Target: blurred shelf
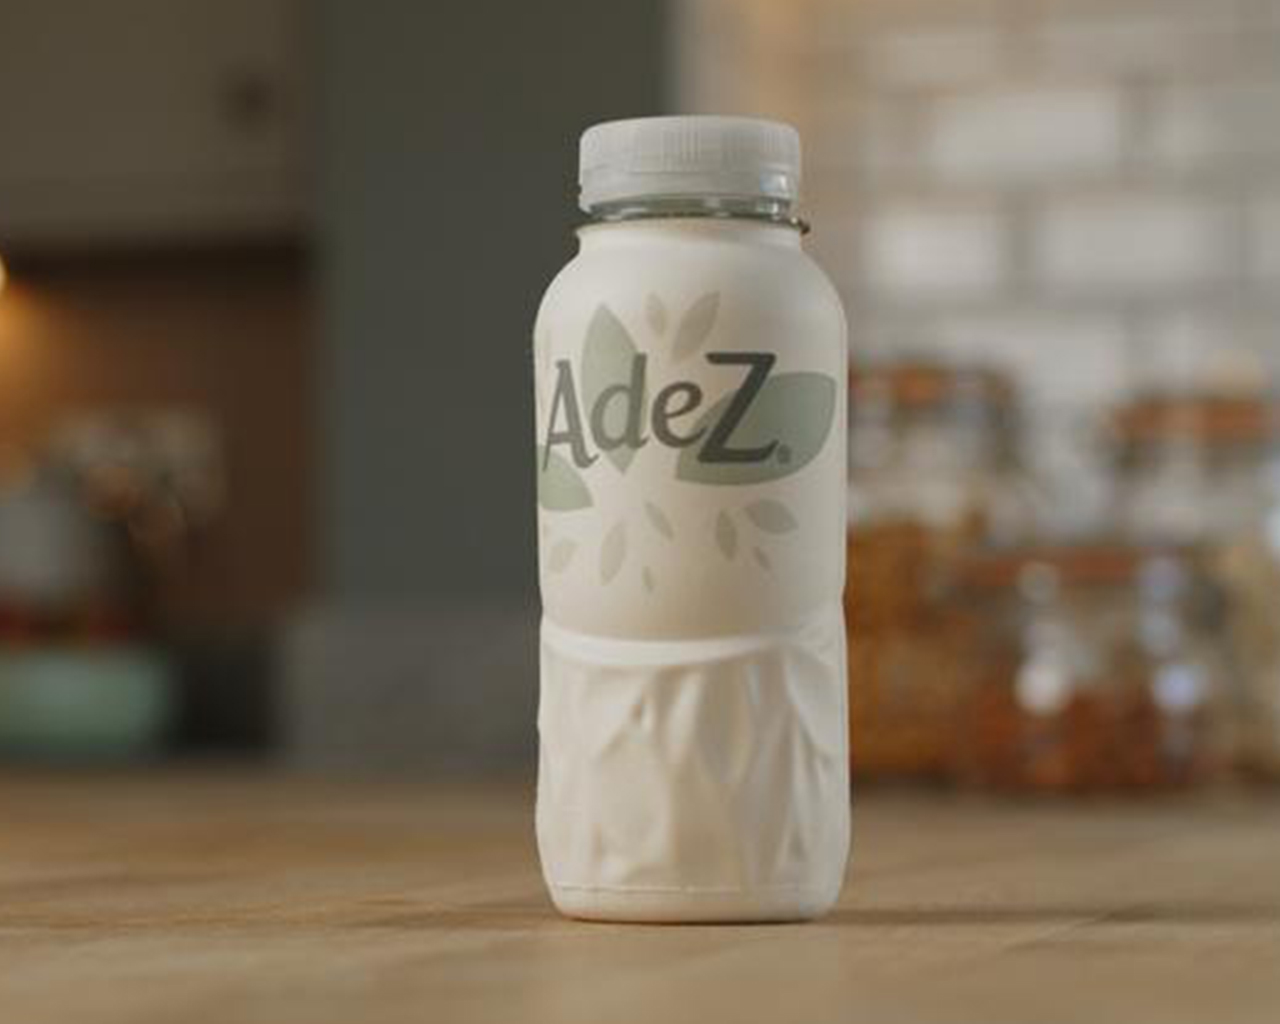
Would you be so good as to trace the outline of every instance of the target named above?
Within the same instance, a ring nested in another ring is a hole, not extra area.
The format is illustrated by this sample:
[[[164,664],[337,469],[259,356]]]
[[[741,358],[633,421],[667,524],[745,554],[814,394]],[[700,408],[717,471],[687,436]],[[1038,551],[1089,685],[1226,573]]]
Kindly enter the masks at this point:
[[[857,802],[853,872],[838,911],[817,924],[757,927],[634,927],[579,924],[556,917],[542,892],[534,849],[530,792],[518,789],[327,785],[249,774],[24,777],[6,768],[0,798],[6,838],[1,849],[0,1019],[31,1022],[95,1019],[132,1022],[466,1020],[589,1021],[972,1020],[986,1024],[1115,1019],[1217,1022],[1271,1019],[1280,992],[1280,871],[1280,798],[1231,793],[1137,803],[1006,804],[923,795],[873,793]]]
[[[300,284],[313,261],[310,244],[303,236],[283,236],[248,239],[223,239],[207,238],[89,241],[59,245],[37,244],[18,247],[4,254],[15,288],[29,282],[41,285],[89,282],[106,287],[121,283],[141,282],[145,288],[158,280],[170,281],[251,278],[270,283]]]

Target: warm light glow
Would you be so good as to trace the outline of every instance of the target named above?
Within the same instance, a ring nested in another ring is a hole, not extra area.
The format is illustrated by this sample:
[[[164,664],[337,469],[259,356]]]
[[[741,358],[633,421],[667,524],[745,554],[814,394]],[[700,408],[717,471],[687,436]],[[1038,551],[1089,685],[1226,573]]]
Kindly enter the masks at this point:
[[[4,262],[2,258],[0,258],[0,294],[4,291],[7,276]]]

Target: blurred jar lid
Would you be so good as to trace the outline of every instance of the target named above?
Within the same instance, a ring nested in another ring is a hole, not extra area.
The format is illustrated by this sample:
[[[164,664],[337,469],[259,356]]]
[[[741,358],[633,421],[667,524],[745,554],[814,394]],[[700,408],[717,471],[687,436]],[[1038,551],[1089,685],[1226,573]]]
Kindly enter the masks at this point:
[[[1141,395],[1115,408],[1109,419],[1110,431],[1121,446],[1122,451],[1181,441],[1193,441],[1209,446],[1231,447],[1265,445],[1280,439],[1280,408],[1267,396],[1209,392],[1166,392]]]
[[[860,402],[883,403],[907,411],[921,411],[941,409],[960,403],[984,404],[997,408],[1010,408],[1014,405],[1015,389],[1009,377],[994,368],[979,365],[963,366],[912,360],[881,364],[852,366],[849,375],[850,394],[855,405]]]

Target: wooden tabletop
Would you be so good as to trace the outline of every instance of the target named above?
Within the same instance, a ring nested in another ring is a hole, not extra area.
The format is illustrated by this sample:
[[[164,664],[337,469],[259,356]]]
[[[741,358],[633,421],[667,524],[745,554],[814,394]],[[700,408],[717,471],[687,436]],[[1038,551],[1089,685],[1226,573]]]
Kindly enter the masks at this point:
[[[1280,796],[1228,794],[1142,803],[1011,804],[940,796],[868,794],[855,803],[854,858],[841,907],[818,924],[750,927],[589,926],[556,918],[541,890],[532,841],[530,793],[523,790],[315,784],[254,775],[198,774],[34,778],[0,774],[0,1021],[11,1024],[54,1021],[201,1024],[205,1022],[593,1022],[979,1021],[988,1024],[1064,1021],[1258,1022],[1280,1020]]]

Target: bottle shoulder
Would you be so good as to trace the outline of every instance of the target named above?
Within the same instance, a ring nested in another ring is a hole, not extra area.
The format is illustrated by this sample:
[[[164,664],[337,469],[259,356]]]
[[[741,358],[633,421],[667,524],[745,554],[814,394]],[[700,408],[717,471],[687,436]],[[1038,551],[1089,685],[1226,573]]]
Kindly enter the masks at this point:
[[[817,262],[799,245],[764,244],[678,235],[665,239],[656,232],[627,245],[585,246],[554,276],[541,299],[539,321],[549,314],[603,302],[631,304],[637,295],[676,310],[704,295],[715,293],[748,316],[753,310],[772,319],[789,314],[826,321],[843,335],[845,321],[843,307],[837,289]]]

